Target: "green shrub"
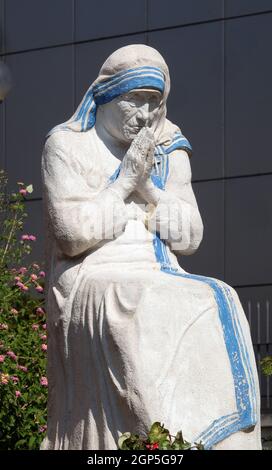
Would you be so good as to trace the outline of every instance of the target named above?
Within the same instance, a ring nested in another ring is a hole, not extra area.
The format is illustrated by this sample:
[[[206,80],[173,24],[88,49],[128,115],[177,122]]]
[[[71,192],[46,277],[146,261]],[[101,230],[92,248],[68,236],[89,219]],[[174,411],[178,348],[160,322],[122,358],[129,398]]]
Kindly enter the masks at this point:
[[[261,369],[264,375],[269,376],[271,376],[272,374],[272,356],[267,356],[260,361]]]
[[[36,239],[34,235],[24,233],[25,207],[25,200],[32,189],[32,185],[25,187],[24,183],[19,183],[18,191],[12,195],[7,194],[7,180],[4,172],[0,170],[0,404],[0,449],[38,449],[46,429],[46,416],[47,382],[45,369],[46,363],[46,334],[45,313],[43,307],[43,286],[45,274],[37,263],[27,263],[27,258],[31,251],[31,244],[35,243]]]
[[[153,451],[157,449],[160,450],[203,450],[204,448],[201,442],[192,444],[184,440],[181,430],[175,435],[177,436],[172,436],[168,430],[164,426],[164,425],[158,422],[154,422],[146,436],[141,436],[127,432],[121,435],[118,441],[118,448],[121,450],[144,450]]]

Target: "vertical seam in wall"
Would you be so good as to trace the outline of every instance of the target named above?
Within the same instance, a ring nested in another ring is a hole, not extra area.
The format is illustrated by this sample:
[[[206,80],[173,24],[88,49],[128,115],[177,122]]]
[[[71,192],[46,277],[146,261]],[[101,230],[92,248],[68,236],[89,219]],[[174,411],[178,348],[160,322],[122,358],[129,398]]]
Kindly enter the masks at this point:
[[[3,158],[4,169],[7,170],[7,165],[6,144],[6,104],[5,99],[2,104],[3,108],[3,117],[2,130],[3,140],[2,144]],[[3,21],[2,28],[2,37],[3,51],[5,54],[6,50],[5,38],[6,20],[6,15],[5,0],[3,0],[2,5],[2,15]],[[3,59],[5,63],[6,62],[5,57],[4,55]]]
[[[149,12],[149,0],[145,0],[145,30],[146,28],[145,39],[146,45],[149,45]]]
[[[5,55],[6,50],[5,37],[6,20],[5,13],[6,15],[5,2],[7,0],[2,0],[2,6],[1,10],[3,20],[2,24],[1,39],[2,47],[2,51]]]
[[[3,106],[3,111],[2,118],[3,116],[2,128],[2,132],[3,140],[2,145],[3,157],[3,161],[4,169],[7,170],[7,166],[6,147],[6,105],[5,100],[4,100],[1,106]]]
[[[75,33],[76,23],[75,25],[76,17],[76,11],[75,0],[72,0],[72,43],[73,41],[72,48],[72,108],[73,106],[72,113],[73,113],[75,109],[76,103],[75,104],[76,96],[76,52],[75,47],[76,49],[75,40]]]
[[[223,11],[222,34],[222,76],[223,80],[222,93],[223,91],[222,98],[222,137],[223,143],[222,147],[223,153],[223,269],[224,281],[226,281],[226,185],[227,183],[225,179],[225,167],[226,169],[225,160],[226,156],[225,129],[225,106],[226,102],[225,79],[226,64],[225,49],[225,0],[223,0],[223,6],[222,4]]]

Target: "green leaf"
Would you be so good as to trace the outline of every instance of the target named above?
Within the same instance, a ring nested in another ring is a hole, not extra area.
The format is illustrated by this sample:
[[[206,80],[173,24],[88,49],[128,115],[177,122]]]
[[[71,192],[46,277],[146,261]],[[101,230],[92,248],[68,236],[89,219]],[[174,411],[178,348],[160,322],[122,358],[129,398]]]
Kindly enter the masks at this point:
[[[118,448],[121,449],[123,448],[123,445],[126,440],[130,439],[131,435],[131,433],[129,432],[124,432],[126,433],[122,434],[118,440]]]
[[[183,438],[182,431],[179,431],[177,434],[173,443],[173,448],[176,449],[188,450],[192,448],[191,443],[190,443]]]
[[[263,374],[268,376],[272,375],[272,356],[267,356],[260,361],[261,369],[263,373]]]
[[[168,450],[172,449],[171,443],[168,441],[167,440],[163,441],[163,442],[159,444],[159,449],[162,450]]]
[[[31,450],[33,449],[35,445],[36,437],[35,435],[32,435],[29,440],[28,444],[28,448]]]
[[[200,443],[194,443],[196,448],[198,449],[196,450],[205,450],[204,445],[203,446],[202,441],[198,442]]]
[[[148,438],[151,444],[152,442],[153,444],[157,442],[162,441],[162,442],[167,439],[170,439],[169,431],[163,427],[165,426],[160,424],[162,423],[156,422],[151,426],[150,432],[148,434]]]
[[[22,448],[26,449],[25,443],[26,445],[26,439],[21,439],[19,440],[15,443],[15,449],[24,449]]]
[[[176,442],[183,444],[184,443],[183,434],[182,436],[182,431],[180,431],[176,434],[175,441]]]

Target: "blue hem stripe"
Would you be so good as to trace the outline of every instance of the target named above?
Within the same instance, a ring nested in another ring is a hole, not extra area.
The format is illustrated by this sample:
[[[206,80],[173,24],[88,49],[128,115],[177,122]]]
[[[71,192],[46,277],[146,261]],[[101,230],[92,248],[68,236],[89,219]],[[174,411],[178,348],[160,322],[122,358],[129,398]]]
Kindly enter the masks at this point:
[[[229,424],[232,421],[236,420],[239,416],[237,412],[235,412],[228,415],[223,416],[219,418],[212,422],[212,423],[205,431],[198,435],[196,439],[193,440],[196,441],[204,441],[206,442],[211,436],[213,434],[220,428],[224,427],[224,426]]]
[[[255,390],[255,386],[252,369],[250,366],[250,360],[247,348],[246,347],[246,343],[241,325],[237,311],[236,305],[234,301],[228,286],[224,285],[223,287],[225,290],[228,297],[229,303],[230,301],[230,306],[234,315],[236,322],[237,335],[240,336],[241,339],[239,343],[241,346],[241,351],[243,358],[244,363],[247,367],[247,372],[249,377],[249,381],[251,397],[253,402],[252,410],[252,421],[257,421],[257,407]]]

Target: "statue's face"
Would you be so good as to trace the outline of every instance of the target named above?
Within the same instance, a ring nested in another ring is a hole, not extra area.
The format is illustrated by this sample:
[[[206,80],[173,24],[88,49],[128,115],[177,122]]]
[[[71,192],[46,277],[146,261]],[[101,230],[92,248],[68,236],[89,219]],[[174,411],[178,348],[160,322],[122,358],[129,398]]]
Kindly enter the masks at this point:
[[[120,141],[126,144],[130,143],[135,137],[141,129],[143,127],[149,127],[154,131],[159,118],[159,114],[158,112],[162,102],[162,96],[160,92],[152,89],[147,90],[140,89],[142,90],[133,90],[120,96],[109,103],[103,105],[103,124],[111,135],[115,137]]]

